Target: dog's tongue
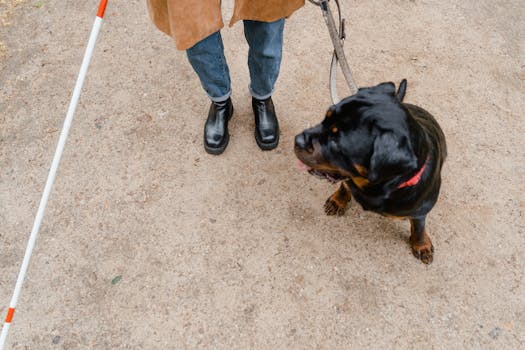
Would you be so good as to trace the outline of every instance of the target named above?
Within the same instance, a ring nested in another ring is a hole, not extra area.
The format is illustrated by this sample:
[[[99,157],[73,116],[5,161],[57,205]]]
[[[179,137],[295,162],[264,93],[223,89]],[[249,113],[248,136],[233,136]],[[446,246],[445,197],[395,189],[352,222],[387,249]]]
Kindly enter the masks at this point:
[[[311,170],[311,167],[308,166],[299,160],[298,161],[298,169],[301,171],[307,171]]]

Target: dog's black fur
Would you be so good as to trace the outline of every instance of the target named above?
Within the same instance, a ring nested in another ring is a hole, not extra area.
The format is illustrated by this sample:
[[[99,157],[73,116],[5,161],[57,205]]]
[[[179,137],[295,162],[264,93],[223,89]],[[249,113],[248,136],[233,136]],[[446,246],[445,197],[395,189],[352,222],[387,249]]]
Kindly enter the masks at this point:
[[[326,201],[325,210],[328,215],[342,215],[352,195],[366,210],[370,210],[386,216],[408,218],[411,223],[411,242],[413,254],[427,264],[433,261],[433,246],[425,228],[425,217],[437,201],[441,182],[441,169],[447,153],[444,134],[432,115],[420,107],[402,102],[406,91],[406,80],[403,80],[396,94],[394,83],[383,83],[373,87],[359,89],[357,93],[330,107],[322,123],[304,131],[295,137],[295,154],[309,168],[312,174],[334,181],[343,180],[340,188]]]

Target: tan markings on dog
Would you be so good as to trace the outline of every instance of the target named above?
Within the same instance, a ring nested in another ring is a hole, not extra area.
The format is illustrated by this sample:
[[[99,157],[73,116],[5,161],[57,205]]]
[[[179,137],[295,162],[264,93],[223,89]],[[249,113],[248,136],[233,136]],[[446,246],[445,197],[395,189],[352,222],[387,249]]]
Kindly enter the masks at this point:
[[[334,127],[333,126],[331,130],[334,134],[338,132],[338,128],[335,126]]]
[[[351,176],[351,179],[354,184],[359,188],[361,189],[369,185],[369,182],[367,178],[357,176]]]
[[[350,187],[346,181],[343,181],[341,185],[346,189],[347,192],[348,190],[348,193],[351,193],[351,191]]]
[[[366,177],[368,172],[368,170],[363,166],[358,164],[354,164],[354,166],[357,171],[361,176]]]
[[[344,214],[348,203],[351,199],[351,194],[350,189],[346,183],[347,182],[342,182],[338,190],[329,197],[325,203],[324,207],[326,215],[338,215],[340,216]]]
[[[326,118],[330,118],[333,114],[333,112],[330,108],[326,113]]]
[[[338,208],[342,209],[346,207],[347,203],[350,201],[351,197],[347,195],[347,193],[342,194],[340,190],[338,190],[330,196],[330,200],[336,204]]]
[[[309,165],[316,170],[322,171],[325,172],[341,174],[341,173],[340,169],[334,167],[329,164],[323,163],[312,166],[313,165]]]
[[[422,240],[417,240],[417,239],[412,227],[412,233],[410,239],[412,251],[415,257],[421,260],[423,263],[428,264],[433,261],[433,256],[434,248],[430,238],[426,231],[424,231]]]

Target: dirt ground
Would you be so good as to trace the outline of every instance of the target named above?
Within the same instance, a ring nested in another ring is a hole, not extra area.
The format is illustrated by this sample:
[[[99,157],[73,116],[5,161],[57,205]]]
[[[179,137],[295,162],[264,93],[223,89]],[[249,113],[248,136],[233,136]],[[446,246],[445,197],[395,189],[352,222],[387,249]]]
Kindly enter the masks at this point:
[[[345,49],[356,80],[362,86],[408,78],[407,100],[434,113],[447,137],[449,150],[440,200],[429,216],[427,225],[436,249],[433,265],[426,266],[413,257],[408,246],[409,224],[367,213],[354,202],[345,217],[325,217],[322,204],[337,187],[298,171],[293,150],[293,135],[320,120],[330,103],[328,85],[331,44],[319,9],[309,3],[286,22],[284,60],[274,99],[281,124],[281,144],[272,152],[260,152],[254,140],[246,61],[247,48],[240,24],[222,31],[233,82],[233,99],[236,110],[230,129],[233,138],[222,156],[209,156],[202,148],[202,130],[209,103],[183,53],[176,51],[170,38],[156,30],[149,20],[144,0],[110,1],[106,15],[8,339],[10,349],[525,349],[524,212],[525,8],[522,0],[481,1],[343,1],[348,37]],[[4,318],[99,1],[0,0],[0,318]],[[230,18],[233,0],[223,1],[224,19]]]

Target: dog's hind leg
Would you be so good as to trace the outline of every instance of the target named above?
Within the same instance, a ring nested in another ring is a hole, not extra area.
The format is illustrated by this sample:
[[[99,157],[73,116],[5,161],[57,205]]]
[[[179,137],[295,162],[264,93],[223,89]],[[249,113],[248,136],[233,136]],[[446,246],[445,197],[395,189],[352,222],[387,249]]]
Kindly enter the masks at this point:
[[[434,248],[430,238],[426,231],[425,226],[425,222],[426,216],[420,216],[422,217],[410,218],[411,228],[411,234],[410,239],[412,251],[415,257],[421,260],[423,263],[428,264],[433,261],[433,256]]]
[[[325,213],[328,215],[336,215],[341,216],[345,213],[348,202],[351,200],[351,195],[350,188],[346,180],[341,183],[340,188],[327,199],[324,206]]]

